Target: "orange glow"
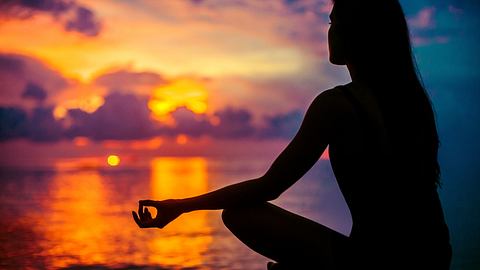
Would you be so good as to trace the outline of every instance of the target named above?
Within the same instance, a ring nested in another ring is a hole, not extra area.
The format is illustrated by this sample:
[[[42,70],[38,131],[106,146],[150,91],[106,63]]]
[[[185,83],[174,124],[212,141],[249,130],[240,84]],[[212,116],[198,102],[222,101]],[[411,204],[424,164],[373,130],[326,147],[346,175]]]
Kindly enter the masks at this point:
[[[156,137],[148,140],[137,140],[132,142],[130,146],[132,148],[130,149],[139,150],[154,150],[160,148],[160,147],[163,143],[163,139],[160,137]]]
[[[198,82],[188,79],[178,79],[167,85],[161,86],[155,89],[152,94],[148,103],[148,107],[152,112],[154,118],[160,121],[165,121],[169,114],[179,107],[185,106],[185,107],[198,114],[205,113],[207,109],[207,104],[208,94],[206,88]]]
[[[108,165],[114,167],[119,165],[120,163],[120,157],[116,155],[109,155],[107,159],[107,161]]]
[[[219,117],[217,116],[212,116],[209,120],[209,121],[213,126],[217,126],[219,125],[221,121]]]
[[[212,227],[209,225],[207,212],[203,211],[198,211],[183,215],[168,225],[158,234],[154,235],[149,244],[151,249],[149,260],[154,263],[161,263],[167,265],[182,265],[182,267],[190,267],[202,265],[203,261],[202,257],[208,250],[209,245],[212,241]],[[151,161],[151,182],[152,198],[158,200],[172,198],[181,198],[198,195],[208,191],[207,161],[203,158],[157,158]],[[186,239],[177,235],[191,235]],[[168,254],[178,254],[175,256],[168,256]]]
[[[95,112],[99,107],[103,105],[105,101],[103,97],[99,95],[92,95],[92,96],[76,98],[77,99],[60,100],[58,105],[54,108],[53,114],[56,120],[61,119],[65,117],[67,113],[68,109],[80,109],[86,112],[91,113]]]
[[[74,145],[78,147],[82,147],[86,146],[90,144],[90,140],[86,137],[75,137],[73,140]]]
[[[102,146],[108,149],[116,149],[124,147],[126,145],[124,145],[125,143],[121,141],[117,140],[106,140],[102,142]]]
[[[52,186],[52,196],[47,202],[49,210],[42,219],[49,226],[45,226],[45,237],[51,241],[58,244],[52,246],[48,245],[43,248],[43,255],[47,255],[53,257],[52,266],[56,268],[60,268],[83,261],[93,264],[108,261],[116,256],[109,255],[112,243],[108,239],[108,235],[113,233],[110,227],[116,222],[114,218],[103,215],[108,205],[105,196],[106,190],[102,182],[101,176],[94,171],[87,171],[81,170],[74,173],[64,173],[53,179]],[[76,254],[76,258],[71,258],[63,256],[65,254]]]
[[[186,135],[182,134],[181,134],[177,136],[176,139],[176,143],[180,145],[183,145],[187,143],[188,141],[188,137]]]
[[[94,170],[105,166],[104,161],[103,163],[103,158],[93,157],[85,157],[81,158],[67,159],[58,160],[55,164],[55,166],[56,170],[60,171],[79,170],[79,169],[84,170]]]
[[[103,147],[114,150],[115,149],[121,149],[144,150],[154,150],[160,148],[164,143],[164,139],[161,137],[154,137],[154,138],[142,140],[106,140],[101,143]]]
[[[65,118],[65,117],[67,113],[67,109],[65,107],[61,106],[56,106],[53,111],[53,115],[56,120]]]

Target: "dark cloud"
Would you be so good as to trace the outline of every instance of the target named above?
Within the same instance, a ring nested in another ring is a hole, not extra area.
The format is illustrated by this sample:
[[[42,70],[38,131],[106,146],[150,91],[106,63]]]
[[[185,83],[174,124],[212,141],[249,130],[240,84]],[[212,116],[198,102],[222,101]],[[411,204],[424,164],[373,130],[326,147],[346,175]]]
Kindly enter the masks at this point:
[[[252,113],[245,109],[239,108],[227,107],[214,113],[214,116],[218,118],[218,123],[214,126],[209,120],[209,116],[202,114],[196,114],[183,106],[174,111],[172,114],[176,124],[173,128],[164,127],[159,130],[163,134],[170,135],[185,134],[189,136],[196,137],[204,135],[216,138],[243,138],[257,136],[257,127],[252,124]]]
[[[5,16],[19,18],[24,19],[29,18],[37,12],[43,12],[51,14],[54,16],[57,16],[61,14],[66,12],[74,6],[74,3],[71,1],[55,0],[2,0],[0,2],[1,14]]]
[[[90,126],[91,125],[90,114],[80,109],[69,109],[67,119],[68,123],[69,123],[65,133],[68,138],[73,138],[78,136],[87,137],[91,136],[92,132]]]
[[[207,114],[197,114],[185,107],[178,107],[171,115],[175,122],[173,126],[161,124],[153,119],[147,105],[147,98],[139,96],[114,92],[106,96],[104,104],[93,113],[88,113],[79,109],[72,109],[68,111],[66,118],[58,120],[53,117],[52,108],[43,106],[36,107],[30,113],[21,108],[7,107],[0,107],[0,140],[6,140],[18,138],[23,138],[39,142],[51,142],[63,139],[71,139],[80,136],[99,141],[104,140],[125,140],[146,139],[156,136],[168,136],[172,137],[182,134],[192,137],[208,136],[214,138],[238,139],[243,138],[291,138],[298,128],[302,113],[298,111],[265,117],[265,127],[258,127],[252,123],[252,114],[248,109],[227,107],[214,113],[217,121],[214,125]],[[30,85],[29,95],[37,95],[41,88],[34,85]]]
[[[180,134],[185,134],[193,137],[204,136],[210,136],[216,138],[229,138],[231,139],[252,137],[261,138],[284,138],[288,139],[292,137],[299,128],[303,113],[297,110],[288,113],[270,116],[264,118],[265,125],[262,127],[257,126],[252,123],[252,113],[246,109],[228,107],[213,113],[219,119],[218,124],[214,125],[209,121],[207,116],[196,114],[184,107],[180,107],[171,114],[174,119],[176,124],[173,128],[165,127],[158,130],[162,135],[167,135],[174,136]]]
[[[38,107],[28,114],[24,109],[17,107],[0,107],[0,140],[5,140],[22,138],[26,138],[32,141],[43,142],[48,142],[57,141],[63,138],[63,132],[62,123],[54,119],[52,111],[52,108],[46,107]]]
[[[185,107],[181,107],[172,112],[172,116],[176,123],[175,127],[165,132],[167,134],[173,135],[180,134],[186,134],[190,136],[196,137],[210,133],[212,130],[212,126],[205,115],[200,115],[196,114],[187,108]]]
[[[296,133],[300,126],[303,116],[303,112],[299,110],[294,110],[294,111],[283,114],[274,115],[265,117],[265,122],[266,126],[260,130],[259,135],[263,138],[280,138],[291,139]]]
[[[101,29],[101,24],[93,12],[93,11],[84,6],[80,5],[74,0],[2,0],[0,3],[0,17],[12,18],[27,19],[38,13],[42,13],[51,15],[56,20],[64,24],[65,30],[77,32],[87,36],[94,36],[98,35]]]
[[[95,17],[94,13],[90,10],[84,7],[77,7],[75,12],[75,16],[67,21],[64,28],[68,31],[75,31],[83,34],[89,36],[95,36],[99,34],[101,29],[101,25]]]
[[[45,90],[41,87],[38,85],[34,83],[28,83],[25,88],[25,89],[22,94],[22,97],[28,99],[32,99],[41,102],[45,100],[47,96],[47,94]]]
[[[113,139],[122,140],[141,139],[148,138],[154,135],[154,131],[155,126],[150,117],[150,112],[147,107],[147,99],[128,94],[112,93],[105,98],[105,103],[97,110],[93,114],[88,114],[78,110],[69,110],[69,116],[72,122],[71,126],[67,132],[68,136],[86,136],[96,140],[102,140]]]
[[[27,95],[27,97],[32,97],[34,96],[38,98],[42,95],[39,89],[32,89],[32,85],[42,89],[46,97],[53,96],[59,91],[68,86],[68,81],[59,73],[46,66],[40,61],[34,58],[13,54],[0,54],[0,104],[5,105],[9,105],[24,104],[22,95]]]
[[[58,141],[63,138],[63,128],[61,122],[57,121],[53,116],[53,108],[49,107],[47,108],[43,107],[39,107],[34,109],[28,123],[26,130],[26,135],[29,139],[33,141],[44,142],[49,142]]]
[[[214,128],[212,132],[214,137],[225,138],[239,138],[248,137],[254,135],[256,130],[252,123],[252,113],[245,109],[239,109],[228,107],[224,109],[215,113],[215,114],[220,120],[218,125]]]
[[[27,115],[25,111],[21,108],[9,107],[0,107],[0,141],[17,138],[24,137],[26,133],[26,127],[28,126],[27,121]]]

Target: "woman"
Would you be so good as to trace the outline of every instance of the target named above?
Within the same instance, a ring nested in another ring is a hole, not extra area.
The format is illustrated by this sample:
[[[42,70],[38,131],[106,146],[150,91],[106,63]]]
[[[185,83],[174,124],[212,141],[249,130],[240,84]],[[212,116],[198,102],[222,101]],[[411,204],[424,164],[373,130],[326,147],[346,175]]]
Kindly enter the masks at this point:
[[[417,75],[405,16],[397,0],[336,0],[330,16],[331,24],[328,37],[331,63],[348,67],[353,82],[320,93],[309,106],[298,133],[262,177],[232,185],[194,198],[160,201],[144,200],[139,203],[138,217],[134,211],[133,218],[141,228],[154,227],[162,228],[183,213],[196,210],[223,209],[222,218],[227,228],[250,248],[277,262],[268,264],[268,269],[352,269],[449,269],[451,255],[448,230],[437,193],[439,181],[439,168],[437,157],[439,143],[433,111],[428,97]],[[319,158],[328,145],[333,171],[352,214],[353,225],[351,235],[347,237],[322,225],[268,203],[277,198],[305,174]],[[159,214],[153,219],[146,206],[156,207]]]

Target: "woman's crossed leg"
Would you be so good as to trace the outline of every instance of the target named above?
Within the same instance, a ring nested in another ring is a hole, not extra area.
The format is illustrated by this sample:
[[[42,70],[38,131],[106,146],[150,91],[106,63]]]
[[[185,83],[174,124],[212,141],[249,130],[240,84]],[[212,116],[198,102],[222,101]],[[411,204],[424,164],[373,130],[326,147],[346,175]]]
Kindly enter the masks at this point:
[[[309,269],[304,267],[315,267],[315,269],[338,269],[338,262],[347,259],[349,248],[349,238],[318,223],[269,203],[262,203],[262,204],[236,208],[225,209],[222,214],[222,218],[225,225],[236,237],[253,250],[264,256],[273,260],[278,263],[273,269]]]

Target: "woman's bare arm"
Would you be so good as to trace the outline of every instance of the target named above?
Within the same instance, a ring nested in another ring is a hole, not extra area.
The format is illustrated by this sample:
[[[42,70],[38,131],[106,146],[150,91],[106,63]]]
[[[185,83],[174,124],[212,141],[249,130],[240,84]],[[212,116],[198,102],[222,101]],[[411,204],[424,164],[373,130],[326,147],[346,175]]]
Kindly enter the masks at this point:
[[[184,199],[161,201],[142,200],[139,204],[139,219],[134,212],[134,218],[141,227],[142,217],[148,220],[149,216],[143,209],[144,205],[156,207],[159,213],[155,219],[151,219],[152,224],[162,215],[162,211],[170,211],[174,208],[174,213],[165,215],[163,221],[157,220],[155,227],[163,227],[182,213],[198,210],[209,210],[222,209],[242,206],[264,202],[276,199],[286,190],[303,176],[316,162],[325,149],[331,137],[333,119],[331,96],[330,91],[326,91],[317,96],[308,108],[300,128],[294,138],[276,159],[265,174],[258,178],[241,182],[198,196]]]

